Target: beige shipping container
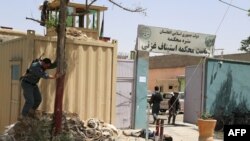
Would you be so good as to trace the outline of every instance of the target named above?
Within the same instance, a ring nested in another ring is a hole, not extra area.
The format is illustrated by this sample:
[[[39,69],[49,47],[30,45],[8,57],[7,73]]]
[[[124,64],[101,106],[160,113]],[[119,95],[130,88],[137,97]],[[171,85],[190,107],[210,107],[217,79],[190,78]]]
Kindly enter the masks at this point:
[[[89,118],[95,118],[114,124],[115,122],[115,104],[116,96],[115,98],[116,66],[117,44],[90,39],[86,38],[81,40],[77,39],[67,38],[65,52],[67,68],[66,69],[66,73],[64,89],[63,111],[77,113],[83,121]],[[28,31],[27,36],[12,40],[0,43],[0,100],[1,104],[0,109],[0,132],[4,131],[4,127],[16,121],[17,118],[20,114],[24,102],[19,80],[20,75],[24,73],[32,60],[37,58],[44,54],[43,57],[48,57],[55,61],[56,55],[56,47],[57,39],[52,37],[35,36],[34,31]],[[40,79],[39,86],[43,100],[39,108],[41,110],[53,113],[55,97],[55,80],[50,80]],[[56,70],[49,70],[49,74],[54,74]]]

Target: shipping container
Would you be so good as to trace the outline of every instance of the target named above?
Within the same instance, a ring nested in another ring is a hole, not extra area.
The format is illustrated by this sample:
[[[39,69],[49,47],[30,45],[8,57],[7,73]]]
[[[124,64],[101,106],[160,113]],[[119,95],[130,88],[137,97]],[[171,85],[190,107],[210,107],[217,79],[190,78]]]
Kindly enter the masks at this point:
[[[64,88],[63,111],[78,114],[82,120],[86,120],[89,118],[96,118],[109,123],[115,123],[116,91],[116,82],[117,42],[106,42],[88,38],[79,39],[71,38],[67,38],[65,50],[66,70],[66,74]],[[0,99],[1,103],[0,110],[0,131],[2,132],[6,126],[16,121],[22,109],[24,102],[22,92],[20,85],[19,78],[26,71],[33,59],[39,58],[41,56],[50,58],[55,61],[56,55],[56,50],[57,38],[50,36],[36,36],[34,31],[28,31],[27,36],[0,43]],[[41,110],[52,113],[54,109],[55,93],[55,80],[49,80],[41,79],[38,85],[42,94],[43,100],[38,110]],[[54,74],[56,70],[49,70],[49,74]]]

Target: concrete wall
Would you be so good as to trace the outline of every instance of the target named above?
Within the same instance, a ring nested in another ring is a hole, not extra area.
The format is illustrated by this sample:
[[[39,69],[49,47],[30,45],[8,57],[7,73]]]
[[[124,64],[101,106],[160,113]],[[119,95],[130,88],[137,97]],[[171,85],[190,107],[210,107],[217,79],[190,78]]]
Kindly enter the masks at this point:
[[[208,59],[206,64],[205,89],[205,96],[204,110],[210,113],[216,117],[219,121],[223,120],[227,125],[227,122],[238,124],[250,124],[249,117],[250,119],[250,93],[249,95],[250,87],[250,77],[249,73],[250,67],[250,62],[244,62],[224,60],[214,59]]]
[[[154,90],[154,86],[158,85],[159,86],[163,86],[165,91],[174,91],[174,89],[179,89],[179,87],[178,76],[186,74],[185,73],[185,68],[183,67],[180,67],[176,68],[170,68],[154,69],[150,69],[149,71],[149,75],[148,88],[151,92],[152,91]],[[173,85],[174,86],[173,90],[169,90],[168,87],[169,85]]]
[[[159,81],[166,81],[169,79],[177,79],[178,74],[179,75],[185,77],[185,67],[188,66],[196,65],[200,64],[203,59],[203,57],[196,56],[178,55],[165,55],[161,56],[154,56],[149,58],[149,76],[148,89],[152,91],[155,85],[159,85]],[[227,59],[242,61],[250,61],[250,53],[243,53],[241,54],[229,54],[221,56],[215,56],[215,58],[219,58],[224,57],[222,58],[229,60]],[[183,88],[181,85],[180,87],[181,91]],[[179,83],[182,84],[184,83]]]
[[[135,94],[133,97],[133,103],[135,103],[134,107],[133,105],[134,112],[133,116],[134,115],[133,119],[134,119],[132,128],[138,129],[147,128],[147,115],[146,111],[147,107],[147,94],[148,72],[149,54],[148,52],[144,51],[137,51],[135,67],[136,67],[135,70],[136,79],[135,84]]]

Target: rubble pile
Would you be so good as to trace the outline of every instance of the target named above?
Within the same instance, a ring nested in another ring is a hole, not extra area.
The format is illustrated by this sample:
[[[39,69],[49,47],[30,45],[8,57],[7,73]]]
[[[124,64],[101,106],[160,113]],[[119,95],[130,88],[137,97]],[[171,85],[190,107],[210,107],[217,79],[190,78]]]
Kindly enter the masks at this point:
[[[98,141],[110,141],[115,140],[118,136],[118,130],[112,125],[101,121],[97,119],[89,119],[85,122],[81,120],[76,114],[68,114],[64,113],[62,121],[62,131],[58,136],[53,136],[53,114],[43,113],[36,113],[35,119],[29,117],[22,119],[18,121],[14,124],[10,125],[6,131],[5,134],[0,136],[0,141],[86,141],[84,140],[91,141],[93,140]]]
[[[67,28],[66,31],[66,37],[71,39],[86,40],[90,40],[93,39],[89,37],[84,33],[80,30],[79,30],[72,28]]]

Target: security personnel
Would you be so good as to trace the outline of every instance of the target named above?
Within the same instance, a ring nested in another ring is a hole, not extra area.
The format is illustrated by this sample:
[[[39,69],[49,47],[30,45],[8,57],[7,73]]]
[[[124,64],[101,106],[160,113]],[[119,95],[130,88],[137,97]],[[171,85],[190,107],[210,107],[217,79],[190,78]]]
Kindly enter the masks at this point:
[[[160,103],[163,99],[163,98],[159,90],[159,87],[157,86],[154,87],[155,91],[152,95],[149,103],[151,104],[149,105],[154,104],[152,105],[152,109],[153,119],[154,119],[153,123],[154,125],[156,121],[160,110]]]
[[[179,92],[174,92],[174,96],[172,96],[168,102],[169,106],[169,111],[168,124],[170,124],[171,119],[173,116],[172,123],[174,126],[175,124],[175,122],[176,116],[178,112],[179,109],[180,111],[180,104],[178,94],[179,96]]]
[[[52,63],[51,64],[51,60],[48,58],[41,59],[43,60],[38,59],[35,61],[33,61],[29,68],[27,70],[25,75],[20,78],[21,82],[21,86],[23,90],[23,94],[25,101],[25,103],[22,110],[22,117],[28,117],[26,116],[34,117],[35,110],[38,108],[42,100],[41,94],[37,85],[38,81],[39,83],[40,78],[49,79],[54,79],[58,77],[57,73],[54,73],[56,74],[52,76],[45,72],[48,69],[52,69],[56,68],[56,62]]]

